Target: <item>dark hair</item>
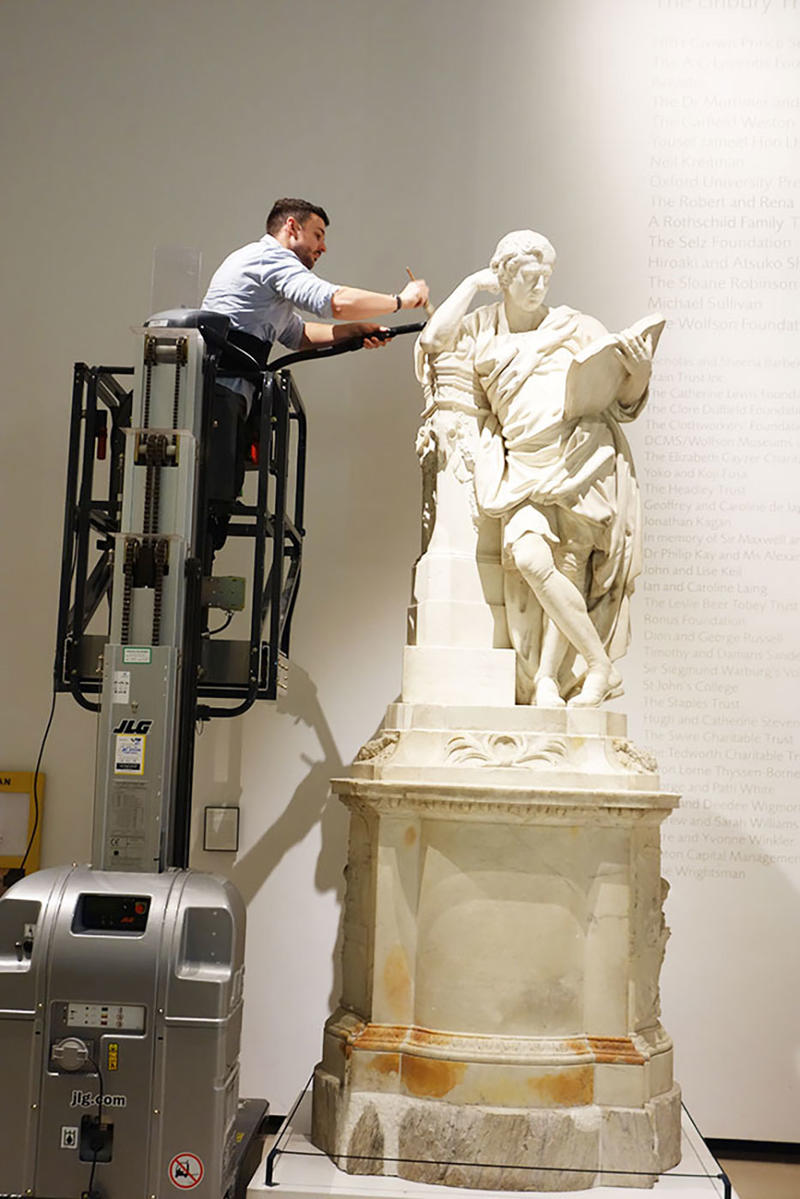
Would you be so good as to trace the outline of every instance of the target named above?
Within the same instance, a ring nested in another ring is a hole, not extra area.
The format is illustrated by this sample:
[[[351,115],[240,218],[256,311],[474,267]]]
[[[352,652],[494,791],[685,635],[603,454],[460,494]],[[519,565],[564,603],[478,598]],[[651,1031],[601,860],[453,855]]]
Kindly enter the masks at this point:
[[[281,228],[288,217],[295,217],[302,226],[311,214],[320,216],[326,226],[330,223],[326,211],[321,207],[302,199],[294,198],[281,198],[274,203],[268,215],[266,222],[266,231],[272,235]]]

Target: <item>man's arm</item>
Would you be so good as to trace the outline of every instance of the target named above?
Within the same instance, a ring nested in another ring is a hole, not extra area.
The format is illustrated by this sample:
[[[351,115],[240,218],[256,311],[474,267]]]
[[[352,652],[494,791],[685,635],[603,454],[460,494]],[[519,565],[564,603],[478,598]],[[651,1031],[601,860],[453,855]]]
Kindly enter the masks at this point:
[[[380,339],[374,336],[385,328],[377,324],[362,322],[348,322],[335,325],[313,322],[305,322],[299,349],[307,349],[332,345],[342,340],[358,336],[365,337],[365,346],[369,348],[381,347],[389,344],[387,339]]]
[[[346,286],[333,286],[315,277],[294,255],[290,253],[291,262],[282,262],[278,270],[271,271],[270,283],[272,290],[298,308],[320,315],[325,314],[326,306],[335,320],[346,318],[346,323],[335,326],[314,322],[304,322],[302,336],[295,348],[304,349],[330,345],[341,339],[360,335],[365,337],[365,346],[375,348],[389,343],[371,336],[381,330],[383,326],[363,323],[362,318],[394,313],[398,310],[398,296]],[[423,306],[428,299],[429,291],[425,280],[414,280],[407,283],[399,294],[400,308],[413,308]]]
[[[365,347],[376,348],[388,344],[388,340],[375,337],[377,333],[384,330],[384,326],[351,319],[336,325],[305,321],[301,349],[331,345],[341,340],[363,335]],[[345,286],[337,289],[331,299],[332,316],[339,321],[344,317],[373,316],[393,313],[398,310],[397,303],[398,296],[373,292]],[[408,282],[399,294],[401,308],[414,308],[423,306],[428,298],[428,288],[423,279]]]
[[[331,308],[334,319],[351,321],[393,313],[398,310],[397,301],[399,296],[401,309],[423,307],[428,299],[429,290],[424,280],[414,280],[408,282],[398,295],[371,292],[358,288],[343,286],[337,289],[331,299]]]

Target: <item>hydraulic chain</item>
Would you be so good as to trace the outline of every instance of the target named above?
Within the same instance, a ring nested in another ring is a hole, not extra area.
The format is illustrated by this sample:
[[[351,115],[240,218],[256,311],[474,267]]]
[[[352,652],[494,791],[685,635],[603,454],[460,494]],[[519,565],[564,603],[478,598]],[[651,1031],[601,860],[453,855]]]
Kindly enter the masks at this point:
[[[181,371],[188,361],[188,342],[186,338],[179,338],[176,344],[175,374],[173,403],[172,426],[173,430],[177,429],[179,416],[179,402],[181,378]]]
[[[134,537],[127,537],[125,541],[125,551],[123,567],[124,579],[121,614],[120,635],[120,644],[125,645],[129,644],[132,594],[135,569],[140,547],[140,541]]]
[[[161,433],[145,434],[145,451],[146,473],[143,522],[143,533],[148,534],[158,533],[161,468],[167,464],[167,436]]]
[[[153,337],[145,336],[144,359],[145,370],[143,404],[142,423],[143,428],[149,428],[152,384],[152,370],[156,362],[157,340]]]
[[[153,620],[152,625],[152,642],[154,646],[160,644],[161,621],[163,593],[163,580],[168,559],[168,538],[160,537],[155,542],[153,548],[154,578]]]

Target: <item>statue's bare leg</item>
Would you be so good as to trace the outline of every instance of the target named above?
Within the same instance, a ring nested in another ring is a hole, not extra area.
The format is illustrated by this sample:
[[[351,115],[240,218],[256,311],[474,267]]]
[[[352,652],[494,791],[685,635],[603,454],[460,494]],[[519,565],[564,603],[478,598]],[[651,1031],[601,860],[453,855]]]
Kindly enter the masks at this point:
[[[569,642],[555,622],[548,618],[545,623],[539,662],[535,678],[534,700],[537,706],[548,707],[560,707],[566,704],[560,693],[559,676]],[[586,571],[592,545],[571,540],[559,547],[554,556],[555,568],[572,583],[581,594],[585,594]],[[567,514],[560,514],[560,527],[566,526]]]
[[[512,553],[516,565],[552,623],[545,635],[542,651],[542,663],[537,673],[536,699],[538,704],[539,679],[549,678],[555,680],[553,669],[559,667],[566,645],[551,629],[554,624],[566,640],[581,654],[587,665],[587,673],[581,693],[573,702],[579,706],[598,706],[618,680],[611,662],[591,621],[581,592],[570,579],[556,568],[550,547],[546,539],[538,533],[526,532],[513,544]],[[544,700],[546,692],[543,685],[542,696]]]
[[[549,616],[545,619],[540,655],[534,682],[533,702],[540,707],[564,707],[565,702],[560,693],[558,678],[561,665],[569,643],[555,622]]]

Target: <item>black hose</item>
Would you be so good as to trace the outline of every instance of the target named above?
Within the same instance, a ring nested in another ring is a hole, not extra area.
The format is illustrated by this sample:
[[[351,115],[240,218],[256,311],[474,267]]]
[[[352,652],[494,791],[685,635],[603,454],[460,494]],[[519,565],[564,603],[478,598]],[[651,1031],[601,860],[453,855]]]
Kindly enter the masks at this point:
[[[308,349],[289,354],[268,363],[268,369],[272,371],[288,367],[302,361],[325,358],[359,350],[363,347],[367,337],[374,337],[380,340],[392,340],[395,336],[421,332],[425,328],[426,322],[415,322],[390,328],[386,330],[378,330],[374,333],[366,335],[361,334],[337,342],[332,345]]]

